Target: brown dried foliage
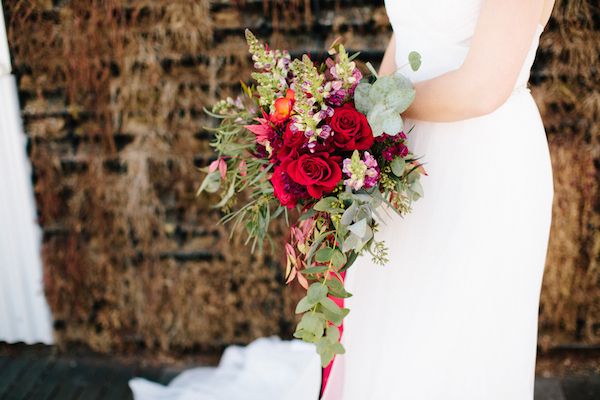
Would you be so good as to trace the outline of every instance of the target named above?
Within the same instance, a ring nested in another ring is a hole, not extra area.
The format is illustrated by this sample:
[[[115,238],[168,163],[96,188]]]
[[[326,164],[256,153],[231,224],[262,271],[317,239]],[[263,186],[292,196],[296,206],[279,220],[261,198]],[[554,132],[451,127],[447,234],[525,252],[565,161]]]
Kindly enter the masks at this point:
[[[215,349],[231,343],[245,343],[260,335],[290,335],[294,293],[282,286],[281,264],[264,256],[251,256],[239,239],[229,244],[227,228],[216,224],[219,215],[208,207],[208,198],[194,198],[200,176],[193,164],[206,164],[211,156],[202,107],[236,91],[239,78],[248,79],[250,66],[241,30],[248,26],[269,37],[269,44],[297,51],[318,52],[340,35],[351,49],[372,51],[366,55],[376,62],[390,33],[383,5],[370,2],[319,2],[318,9],[308,0],[225,1],[76,0],[65,2],[10,0],[5,2],[12,55],[19,81],[27,132],[30,137],[40,220],[45,232],[43,251],[46,293],[57,323],[56,336],[61,345],[80,342],[100,351],[124,351],[142,348],[159,349],[162,354],[177,354],[185,350]],[[598,184],[599,153],[597,71],[599,33],[592,19],[599,14],[590,1],[562,1],[557,4],[551,26],[543,35],[533,88],[549,134],[557,188],[552,236],[542,298],[541,333],[546,346],[572,342],[599,343],[598,261],[600,252]]]

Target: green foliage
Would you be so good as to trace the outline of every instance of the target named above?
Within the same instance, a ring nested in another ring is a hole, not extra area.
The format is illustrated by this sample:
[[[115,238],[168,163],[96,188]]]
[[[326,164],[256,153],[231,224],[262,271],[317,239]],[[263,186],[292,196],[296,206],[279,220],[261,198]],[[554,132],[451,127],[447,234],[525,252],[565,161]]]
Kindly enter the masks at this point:
[[[415,96],[415,92],[411,81],[403,75],[397,72],[394,75],[378,77],[373,84],[366,82],[361,82],[356,89],[355,94],[355,106],[361,113],[365,114],[373,130],[373,134],[377,137],[385,133],[391,135],[395,135],[403,130],[403,121],[400,114],[406,110],[414,100]],[[412,69],[416,71],[420,66],[421,62],[421,58],[419,54],[415,52],[409,53],[409,63]]]
[[[412,51],[411,51],[408,56],[409,63],[413,71],[417,71],[420,68],[421,64],[421,56],[418,52]]]

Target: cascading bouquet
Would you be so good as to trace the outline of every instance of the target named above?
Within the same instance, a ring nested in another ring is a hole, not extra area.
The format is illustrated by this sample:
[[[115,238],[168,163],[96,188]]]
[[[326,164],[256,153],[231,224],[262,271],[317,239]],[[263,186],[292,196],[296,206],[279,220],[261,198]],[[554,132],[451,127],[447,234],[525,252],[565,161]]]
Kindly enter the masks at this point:
[[[257,85],[249,87],[242,83],[243,96],[218,102],[208,113],[221,120],[211,144],[217,152],[217,159],[208,166],[199,192],[219,193],[220,201],[215,206],[224,210],[223,222],[233,222],[232,235],[242,225],[253,250],[269,238],[269,225],[274,218],[284,217],[290,225],[290,209],[298,209],[284,250],[287,256],[286,283],[297,280],[308,292],[297,304],[296,313],[303,315],[293,336],[315,344],[324,366],[344,350],[339,341],[339,327],[350,310],[339,306],[332,298],[346,298],[351,295],[345,290],[341,273],[352,265],[359,255],[369,253],[377,264],[386,264],[388,251],[384,242],[376,240],[377,220],[385,220],[377,213],[384,205],[402,215],[410,211],[411,203],[423,195],[419,179],[426,172],[407,147],[401,114],[414,100],[415,92],[410,81],[401,74],[378,77],[371,65],[366,65],[374,76],[369,80],[365,79],[353,60],[358,54],[350,56],[341,44],[336,43],[329,49],[329,57],[321,64],[315,64],[308,55],[292,60],[288,52],[270,49],[247,30],[246,37],[256,71],[252,75]],[[420,66],[420,56],[414,52],[409,55],[408,64],[415,70]]]

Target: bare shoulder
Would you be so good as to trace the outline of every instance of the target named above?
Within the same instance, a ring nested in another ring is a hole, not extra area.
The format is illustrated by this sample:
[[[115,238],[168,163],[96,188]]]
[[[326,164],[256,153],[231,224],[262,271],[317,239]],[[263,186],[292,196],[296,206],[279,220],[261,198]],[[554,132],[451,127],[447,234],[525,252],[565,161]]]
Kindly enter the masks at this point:
[[[541,18],[540,19],[540,23],[542,26],[546,26],[550,18],[555,4],[555,0],[545,0],[544,2],[544,6],[542,12]]]

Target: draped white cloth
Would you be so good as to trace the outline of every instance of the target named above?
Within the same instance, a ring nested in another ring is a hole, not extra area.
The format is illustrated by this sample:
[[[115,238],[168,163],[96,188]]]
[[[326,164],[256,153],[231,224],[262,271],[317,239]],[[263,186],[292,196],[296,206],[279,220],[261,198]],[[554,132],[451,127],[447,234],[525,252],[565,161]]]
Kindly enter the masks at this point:
[[[336,359],[324,398],[328,400],[369,400],[392,399],[429,400],[532,400],[533,392],[539,298],[551,218],[553,187],[548,146],[540,114],[526,85],[543,28],[539,26],[531,42],[531,46],[512,95],[499,109],[485,116],[452,123],[406,121],[415,128],[409,136],[411,151],[424,157],[429,175],[422,178],[425,196],[415,204],[413,212],[403,219],[394,216],[383,225],[380,234],[390,247],[390,264],[384,267],[373,265],[368,256],[359,259],[347,274],[347,288],[354,296],[346,301],[351,311],[346,320],[343,341],[347,353]],[[431,78],[460,66],[467,54],[482,0],[387,0],[386,5],[396,37],[396,65],[405,65],[409,51],[415,50],[422,54],[422,68],[417,72],[403,70],[414,82]]]
[[[167,386],[162,385],[138,378],[129,381],[135,400],[300,400],[317,399],[320,388],[321,376],[320,361],[314,346],[297,340],[283,341],[275,337],[258,339],[246,347],[236,346],[228,347],[222,357],[218,367],[202,367],[188,370],[179,375]]]
[[[1,2],[0,3],[0,341],[34,343],[41,342],[49,344],[53,342],[51,315],[43,293],[41,258],[40,254],[41,232],[36,221],[36,212],[31,179],[31,170],[26,152],[26,137],[23,131],[15,78],[11,73],[11,66]]]

